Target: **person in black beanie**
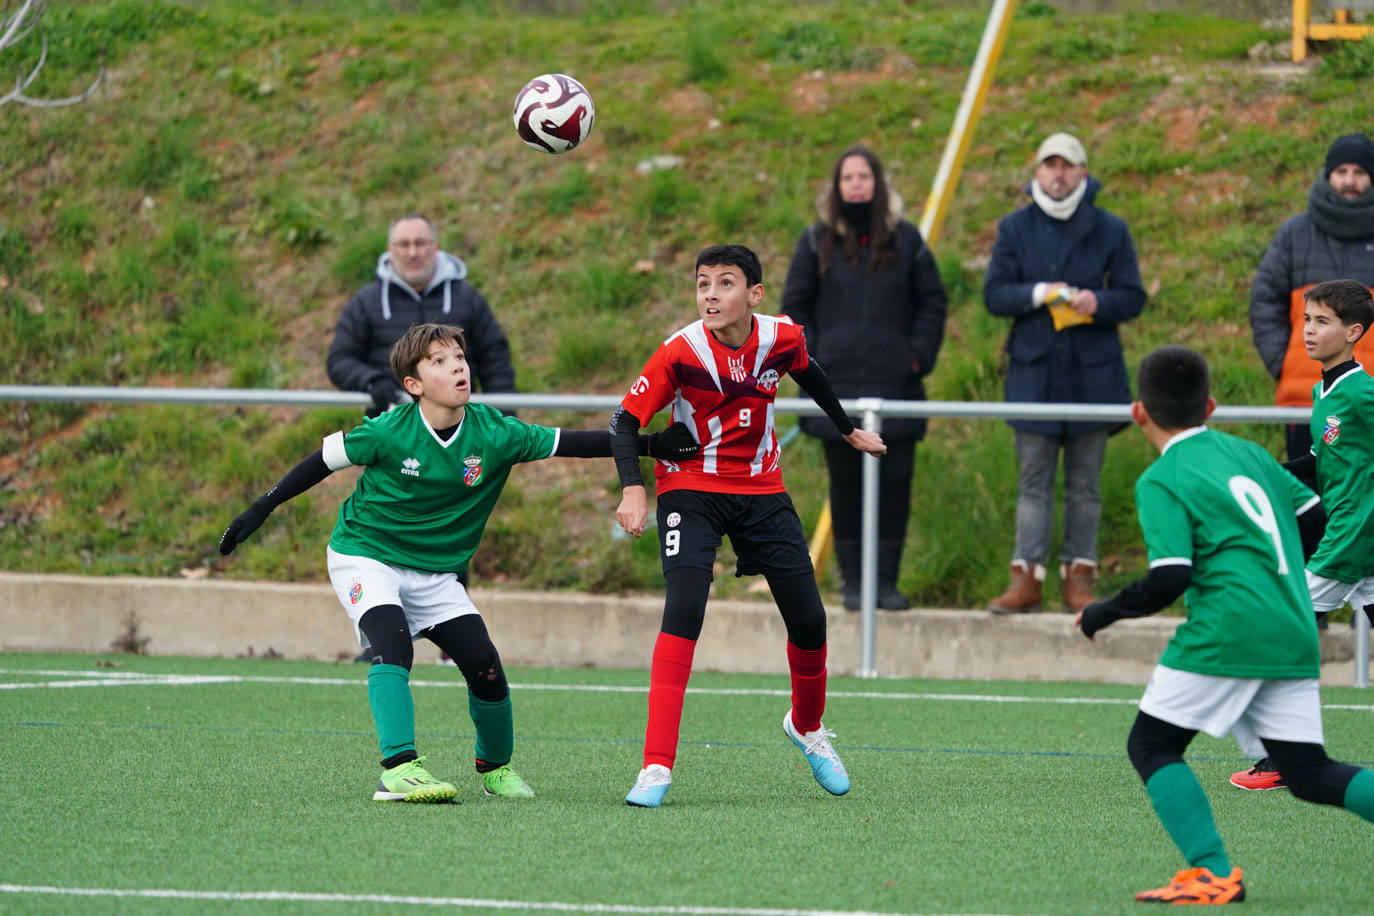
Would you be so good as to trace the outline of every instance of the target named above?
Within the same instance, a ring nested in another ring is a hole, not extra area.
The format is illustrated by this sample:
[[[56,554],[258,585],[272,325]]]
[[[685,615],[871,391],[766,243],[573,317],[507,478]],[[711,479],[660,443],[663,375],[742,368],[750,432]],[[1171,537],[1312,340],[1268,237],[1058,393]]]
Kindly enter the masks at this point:
[[[1362,134],[1350,134],[1338,138],[1329,146],[1322,171],[1309,189],[1307,210],[1288,219],[1274,236],[1259,265],[1251,290],[1249,317],[1254,344],[1269,374],[1277,380],[1276,404],[1280,406],[1312,406],[1312,388],[1319,378],[1320,366],[1306,355],[1303,338],[1304,291],[1317,283],[1347,277],[1374,288],[1374,189],[1370,188],[1374,170],[1374,141]],[[1308,454],[1312,444],[1307,424],[1291,424],[1287,429],[1287,459],[1292,460]],[[1354,354],[1367,366],[1374,367],[1374,334],[1358,343]]]
[[[879,157],[864,146],[852,146],[838,157],[818,201],[819,220],[800,235],[787,274],[780,312],[804,328],[809,354],[822,364],[840,398],[875,397],[904,400],[925,399],[924,378],[932,371],[942,342],[948,301],[934,258],[916,226],[902,218],[902,200],[889,185]],[[925,436],[926,420],[917,418],[888,418],[880,430],[889,451],[879,462],[878,607],[900,611],[911,606],[897,586],[909,515],[915,443]],[[841,439],[828,417],[803,417],[801,430],[822,439],[828,471],[835,553],[842,582],[842,603],[847,610],[859,609],[862,456]]]

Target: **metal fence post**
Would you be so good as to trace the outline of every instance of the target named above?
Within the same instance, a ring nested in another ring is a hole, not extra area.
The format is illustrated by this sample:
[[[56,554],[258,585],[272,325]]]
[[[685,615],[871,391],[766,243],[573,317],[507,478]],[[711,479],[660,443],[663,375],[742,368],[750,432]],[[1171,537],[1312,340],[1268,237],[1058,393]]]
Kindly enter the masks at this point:
[[[861,656],[858,676],[864,678],[876,678],[875,655],[876,624],[878,517],[878,457],[865,454],[862,459],[861,584]],[[864,430],[880,434],[882,400],[877,398],[859,398],[856,403],[857,409],[862,412],[862,425]]]

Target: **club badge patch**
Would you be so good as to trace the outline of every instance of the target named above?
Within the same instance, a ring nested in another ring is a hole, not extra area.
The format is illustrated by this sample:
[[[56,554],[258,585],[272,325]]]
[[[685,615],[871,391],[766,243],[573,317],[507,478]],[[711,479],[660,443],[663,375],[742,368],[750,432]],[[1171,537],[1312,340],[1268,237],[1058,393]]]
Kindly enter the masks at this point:
[[[669,513],[665,520],[666,526],[670,528],[674,528],[679,526],[681,522],[681,515],[675,511]]]
[[[351,604],[356,606],[359,602],[362,594],[362,584],[359,578],[353,578],[350,583],[349,592],[349,599]]]
[[[463,480],[464,484],[470,487],[474,486],[481,480],[483,472],[482,463],[482,458],[479,456],[468,456],[463,461],[465,468],[463,475]]]
[[[1334,445],[1338,439],[1340,434],[1340,425],[1341,421],[1339,417],[1334,415],[1330,415],[1326,417],[1326,423],[1324,431],[1322,435],[1322,441],[1328,445]]]

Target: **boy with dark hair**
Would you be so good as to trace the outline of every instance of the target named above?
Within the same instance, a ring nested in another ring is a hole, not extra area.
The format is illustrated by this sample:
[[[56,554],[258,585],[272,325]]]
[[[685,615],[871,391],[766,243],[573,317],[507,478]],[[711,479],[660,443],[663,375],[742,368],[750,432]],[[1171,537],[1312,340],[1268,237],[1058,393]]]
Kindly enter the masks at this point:
[[[1326,531],[1306,568],[1306,579],[1314,610],[1320,619],[1349,602],[1356,615],[1362,611],[1374,621],[1374,380],[1354,358],[1354,347],[1374,321],[1374,301],[1368,288],[1351,279],[1336,279],[1317,284],[1305,291],[1303,338],[1307,356],[1321,364],[1322,377],[1312,390],[1311,452],[1283,465],[1302,480],[1316,480],[1327,516]],[[1283,788],[1287,784],[1272,761],[1266,758],[1230,777],[1230,782],[1241,789],[1256,790]]]
[[[683,461],[660,461],[656,466],[658,531],[666,586],[665,609],[652,657],[643,768],[625,801],[631,806],[659,807],[671,784],[684,696],[712,582],[712,569],[722,536],[729,536],[740,563],[736,575],[764,574],[785,623],[793,705],[783,718],[784,733],[804,754],[818,783],[830,794],[844,795],[850,779],[821,722],[825,699],[826,620],[801,524],[783,484],[773,408],[779,381],[786,372],[822,407],[848,443],[867,454],[884,455],[885,448],[879,435],[853,427],[820,366],[809,358],[802,329],[787,318],[753,314],[764,297],[761,264],[752,250],[735,244],[703,249],[696,261],[696,299],[700,320],[674,333],[651,357],[612,418],[612,447],[624,490],[616,518],[625,530],[638,538],[647,524],[647,498],[634,447],[635,435],[659,410],[671,405],[673,420],[686,422],[702,448],[697,456]]]
[[[1214,408],[1204,359],[1186,347],[1165,346],[1148,355],[1139,366],[1132,417],[1161,455],[1136,481],[1136,502],[1151,569],[1146,575],[1111,598],[1088,605],[1074,621],[1089,638],[1115,620],[1155,613],[1186,593],[1188,617],[1176,630],[1150,679],[1126,747],[1161,822],[1189,864],[1167,886],[1135,894],[1137,900],[1164,903],[1217,904],[1244,901],[1242,870],[1230,864],[1202,788],[1182,755],[1199,729],[1219,738],[1230,732],[1247,753],[1267,752],[1299,799],[1341,807],[1374,822],[1374,772],[1330,759],[1324,750],[1318,684],[1319,658],[1316,625],[1301,562],[1318,541],[1323,514],[1320,499],[1256,444],[1203,426]]]
[[[475,765],[487,795],[515,798],[531,797],[534,792],[509,766],[513,748],[513,723],[508,686],[502,664],[478,611],[459,580],[477,549],[485,525],[515,464],[556,456],[609,457],[611,440],[608,431],[567,431],[525,423],[482,404],[470,403],[471,381],[461,328],[431,323],[413,326],[396,342],[390,357],[393,372],[412,400],[344,432],[335,432],[228,526],[220,541],[220,554],[227,555],[257,529],[276,506],[308,489],[338,470],[360,464],[364,469],[352,494],[342,503],[326,554],[331,582],[369,657],[368,699],[378,736],[383,770],[372,799],[383,801],[438,802],[453,799],[457,788],[428,774],[415,748],[414,708],[409,683],[414,638],[425,636],[455,661],[467,683],[469,712],[476,731]],[[656,456],[679,458],[695,453],[697,446],[683,427],[643,440]]]

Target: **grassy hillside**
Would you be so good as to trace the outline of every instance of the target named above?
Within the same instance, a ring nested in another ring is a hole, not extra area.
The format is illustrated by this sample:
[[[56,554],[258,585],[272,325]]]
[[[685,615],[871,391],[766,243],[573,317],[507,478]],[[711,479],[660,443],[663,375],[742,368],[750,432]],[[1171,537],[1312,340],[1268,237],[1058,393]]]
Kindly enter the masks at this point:
[[[834,155],[859,139],[879,150],[915,216],[932,178],[983,26],[984,4],[941,2],[595,2],[152,2],[113,1],[57,4],[46,17],[50,62],[31,92],[57,96],[81,89],[104,59],[106,83],[89,103],[61,109],[0,108],[0,350],[8,382],[328,388],[322,361],[339,307],[370,275],[392,216],[419,209],[438,222],[443,246],[462,255],[511,336],[521,390],[618,393],[665,333],[693,318],[690,261],[703,244],[739,239],[760,251],[775,310],[790,252]],[[1169,13],[1065,14],[1042,2],[1023,2],[936,255],[953,299],[946,344],[930,384],[936,399],[1000,400],[997,352],[1007,327],[981,308],[981,271],[999,216],[1020,205],[1035,143],[1054,129],[1078,133],[1105,188],[1098,202],[1130,221],[1151,296],[1145,315],[1123,331],[1131,364],[1160,341],[1188,342],[1212,358],[1221,402],[1269,404],[1272,387],[1252,350],[1245,317],[1249,278],[1274,228],[1300,207],[1331,138],[1367,126],[1371,45],[1348,45],[1304,71],[1248,59],[1248,47],[1288,37],[1250,22]],[[214,549],[226,521],[329,432],[357,421],[356,411],[51,405],[0,403],[0,568],[94,573],[324,579],[323,543],[352,478],[344,473],[284,508],[228,563]],[[1014,460],[1004,423],[938,421],[918,453],[918,483],[903,584],[923,605],[978,606],[1000,589],[1013,534]],[[477,560],[480,580],[544,588],[635,590],[658,587],[654,545],[612,538],[616,487],[610,466],[555,462],[517,470]],[[551,70],[575,74],[596,97],[597,125],[583,148],[556,158],[523,147],[509,122],[512,97],[529,77]],[[1149,455],[1129,432],[1110,444],[1102,545],[1109,579],[1120,582],[1141,566],[1130,485]],[[786,448],[790,488],[809,526],[824,496],[824,469],[814,442],[801,437]],[[536,414],[532,421],[599,427],[604,416]],[[680,167],[643,174],[635,166],[658,154],[681,157]],[[0,56],[8,72],[37,54],[34,42]],[[1278,449],[1275,430],[1243,429]],[[722,594],[739,594],[744,584],[722,579]]]

